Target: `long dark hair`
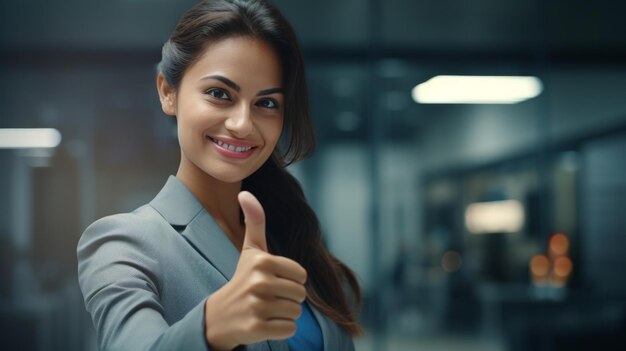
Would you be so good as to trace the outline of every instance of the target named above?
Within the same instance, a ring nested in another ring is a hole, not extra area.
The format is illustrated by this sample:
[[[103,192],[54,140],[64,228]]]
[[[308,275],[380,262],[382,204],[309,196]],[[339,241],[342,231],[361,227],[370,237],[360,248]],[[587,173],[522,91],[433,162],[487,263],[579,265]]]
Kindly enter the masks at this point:
[[[212,43],[231,37],[246,36],[263,40],[272,46],[281,60],[283,83],[285,93],[284,118],[281,144],[262,167],[243,181],[242,188],[254,194],[262,204],[267,214],[268,244],[272,252],[288,257],[298,262],[307,270],[309,278],[306,284],[309,299],[320,311],[340,325],[351,335],[357,335],[362,331],[356,315],[360,300],[360,288],[353,272],[331,254],[323,244],[318,219],[306,200],[301,187],[297,181],[285,168],[289,164],[307,157],[315,148],[315,137],[310,115],[303,58],[293,29],[279,11],[266,0],[206,0],[197,4],[184,14],[162,50],[162,59],[157,68],[170,86],[177,90],[185,72],[195,62],[206,47]]]

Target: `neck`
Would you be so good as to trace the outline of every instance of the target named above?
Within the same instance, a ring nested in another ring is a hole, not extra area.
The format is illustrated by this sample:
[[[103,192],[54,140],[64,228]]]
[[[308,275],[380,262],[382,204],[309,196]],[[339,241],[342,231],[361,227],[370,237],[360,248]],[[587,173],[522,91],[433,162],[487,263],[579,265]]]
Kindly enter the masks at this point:
[[[240,208],[237,197],[241,189],[241,181],[231,183],[221,181],[207,174],[193,165],[196,170],[190,170],[190,167],[183,167],[182,162],[176,175],[176,177],[187,186],[203,206],[208,211],[236,248],[240,250],[243,244],[244,232],[244,228],[240,222]]]

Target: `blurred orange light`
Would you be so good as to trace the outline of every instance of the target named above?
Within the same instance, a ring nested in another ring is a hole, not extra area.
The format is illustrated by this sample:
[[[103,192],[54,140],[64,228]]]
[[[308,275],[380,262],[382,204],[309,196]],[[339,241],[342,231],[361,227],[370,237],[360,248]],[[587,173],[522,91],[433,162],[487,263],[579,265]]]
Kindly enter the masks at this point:
[[[530,269],[533,276],[538,277],[543,277],[548,275],[550,267],[550,262],[548,258],[544,255],[535,255],[530,262]]]
[[[558,256],[562,256],[567,254],[569,247],[569,240],[565,234],[561,233],[556,233],[550,238],[549,243],[549,251],[551,255]]]
[[[566,277],[570,275],[572,271],[573,267],[573,266],[572,262],[570,258],[566,256],[560,256],[562,257],[557,257],[554,262],[554,274],[557,276],[562,277]]]

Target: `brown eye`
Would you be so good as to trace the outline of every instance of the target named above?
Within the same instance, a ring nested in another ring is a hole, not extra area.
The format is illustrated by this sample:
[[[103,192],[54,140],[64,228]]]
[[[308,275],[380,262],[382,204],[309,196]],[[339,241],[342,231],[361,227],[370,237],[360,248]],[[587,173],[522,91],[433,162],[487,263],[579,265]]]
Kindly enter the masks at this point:
[[[257,104],[258,106],[271,109],[277,109],[279,106],[277,102],[273,99],[261,99]]]
[[[206,94],[213,98],[221,100],[230,100],[230,97],[228,93],[224,90],[219,88],[210,88],[212,89],[208,89],[205,93]]]

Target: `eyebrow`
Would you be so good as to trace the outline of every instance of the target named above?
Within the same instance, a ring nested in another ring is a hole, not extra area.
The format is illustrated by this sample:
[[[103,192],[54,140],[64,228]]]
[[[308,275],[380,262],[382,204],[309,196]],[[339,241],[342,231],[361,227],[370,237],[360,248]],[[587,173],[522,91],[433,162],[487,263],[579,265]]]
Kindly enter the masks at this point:
[[[240,86],[235,83],[231,80],[223,76],[219,75],[209,75],[211,76],[206,76],[201,78],[200,80],[214,79],[220,81],[231,88],[237,91],[239,93],[241,89]]]
[[[284,94],[284,90],[282,88],[278,87],[274,88],[272,88],[259,91],[256,96],[260,96],[269,95],[276,93],[280,93]]]
[[[219,81],[230,87],[238,92],[242,91],[241,90],[240,86],[231,80],[221,75],[212,75],[206,76],[201,78],[200,80],[214,79]],[[260,96],[269,95],[276,93],[284,93],[284,90],[280,87],[271,88],[262,90],[257,93],[256,96]]]

